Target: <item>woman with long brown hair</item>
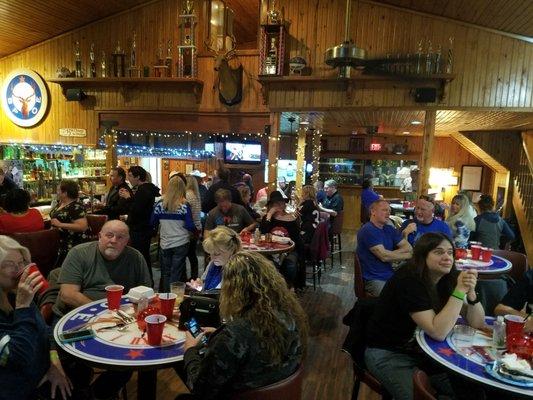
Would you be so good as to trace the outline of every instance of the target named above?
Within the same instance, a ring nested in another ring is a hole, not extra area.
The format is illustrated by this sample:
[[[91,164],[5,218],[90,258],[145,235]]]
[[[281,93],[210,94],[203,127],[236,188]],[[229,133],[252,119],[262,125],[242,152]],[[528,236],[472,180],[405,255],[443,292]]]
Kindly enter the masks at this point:
[[[220,298],[220,312],[226,323],[216,331],[211,328],[204,328],[204,333],[211,333],[208,343],[204,348],[200,341],[202,335],[194,339],[188,331],[184,346],[185,352],[184,359],[188,385],[196,399],[220,399],[237,391],[261,387],[282,380],[295,372],[305,355],[308,330],[307,318],[296,297],[288,288],[284,280],[272,263],[260,254],[241,250],[233,256],[225,267]]]

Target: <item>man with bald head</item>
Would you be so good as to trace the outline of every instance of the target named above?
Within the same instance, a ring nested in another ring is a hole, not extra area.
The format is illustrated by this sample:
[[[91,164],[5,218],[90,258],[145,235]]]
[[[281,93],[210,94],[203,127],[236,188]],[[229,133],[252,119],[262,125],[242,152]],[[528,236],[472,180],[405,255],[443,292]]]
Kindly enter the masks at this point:
[[[420,237],[425,233],[431,232],[442,233],[452,238],[452,234],[448,225],[443,221],[435,218],[435,203],[430,197],[423,195],[417,200],[414,213],[415,220],[405,220],[400,229],[404,238],[413,246],[418,239]]]
[[[105,286],[112,284],[119,284],[124,286],[124,293],[128,292],[130,288],[142,285],[151,287],[151,280],[145,259],[139,251],[127,246],[129,238],[129,228],[125,223],[119,220],[112,220],[105,223],[100,232],[98,241],[80,244],[71,249],[64,260],[59,277],[60,292],[53,310],[59,317],[69,310],[99,299],[106,298]]]

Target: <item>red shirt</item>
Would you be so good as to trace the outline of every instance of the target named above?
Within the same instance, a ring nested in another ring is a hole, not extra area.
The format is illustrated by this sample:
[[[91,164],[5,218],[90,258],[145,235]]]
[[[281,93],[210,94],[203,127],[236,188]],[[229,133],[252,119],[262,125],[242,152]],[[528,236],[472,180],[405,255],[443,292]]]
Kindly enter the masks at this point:
[[[39,211],[34,208],[29,208],[27,213],[21,215],[17,215],[9,213],[0,214],[0,232],[8,233],[31,232],[39,231],[44,229],[44,221]]]

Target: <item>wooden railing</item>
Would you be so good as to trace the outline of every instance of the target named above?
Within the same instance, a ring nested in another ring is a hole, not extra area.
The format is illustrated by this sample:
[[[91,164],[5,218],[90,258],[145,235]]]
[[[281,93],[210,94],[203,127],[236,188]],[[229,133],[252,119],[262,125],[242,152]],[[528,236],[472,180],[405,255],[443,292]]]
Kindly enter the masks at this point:
[[[524,149],[520,148],[520,157],[519,168],[515,178],[516,184],[524,210],[527,222],[530,227],[533,227],[533,176],[530,168],[530,164]]]

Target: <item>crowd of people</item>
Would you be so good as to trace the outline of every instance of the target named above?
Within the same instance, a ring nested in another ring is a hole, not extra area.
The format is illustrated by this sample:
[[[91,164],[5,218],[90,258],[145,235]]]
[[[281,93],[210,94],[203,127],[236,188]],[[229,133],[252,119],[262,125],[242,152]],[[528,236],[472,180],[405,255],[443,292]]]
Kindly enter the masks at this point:
[[[56,290],[52,321],[44,321],[38,307],[40,285],[37,273],[27,273],[32,254],[10,237],[0,235],[0,380],[6,383],[0,395],[18,393],[19,398],[62,397],[103,399],[113,398],[131,377],[131,371],[106,371],[93,378],[91,369],[59,349],[50,337],[50,329],[67,311],[105,297],[107,284],[121,284],[126,292],[136,286],[156,287],[161,292],[169,292],[171,282],[187,282],[192,289],[218,292],[221,317],[227,322],[219,327],[205,328],[199,338],[187,333],[184,362],[174,368],[197,399],[217,399],[236,391],[260,387],[286,378],[297,370],[306,353],[308,326],[295,292],[305,286],[305,261],[309,246],[322,220],[329,225],[344,211],[344,201],[334,180],[303,186],[297,195],[294,183],[279,178],[276,190],[255,189],[250,175],[245,173],[237,184],[229,183],[229,172],[221,166],[208,188],[204,183],[205,174],[195,170],[187,175],[174,171],[162,196],[159,188],[152,183],[148,172],[138,165],[126,170],[120,167],[112,168],[109,175],[111,186],[105,200],[94,212],[109,217],[95,240],[89,242],[87,212],[79,198],[79,188],[76,182],[66,179],[58,185],[57,202],[50,212],[50,224],[60,232],[60,248],[56,268],[48,275],[52,290]],[[368,347],[365,353],[367,367],[396,399],[412,398],[411,376],[415,367],[426,366],[420,355],[411,352],[413,333],[417,325],[437,340],[444,340],[460,314],[474,327],[484,326],[484,312],[476,292],[477,275],[476,271],[458,272],[454,262],[454,249],[466,246],[474,238],[489,247],[498,248],[500,235],[509,241],[515,236],[496,211],[491,196],[481,196],[478,213],[464,193],[454,196],[446,219],[436,217],[434,200],[427,196],[420,196],[416,203],[413,220],[407,219],[398,230],[390,221],[390,204],[366,184],[362,196],[362,207],[367,209],[369,220],[358,231],[356,253],[360,262],[366,291],[378,299],[368,326]],[[23,189],[13,188],[3,195],[4,213],[0,214],[0,234],[42,230],[43,218],[29,207],[29,195]],[[240,239],[256,231],[291,238],[294,249],[282,256],[268,258],[255,252],[243,251]],[[496,312],[526,316],[529,311],[523,308],[524,301],[532,301],[533,274],[503,299]],[[161,280],[154,283],[150,245],[157,234]],[[452,379],[442,385],[443,393],[453,396],[462,383]],[[200,241],[205,253],[206,266],[201,274],[196,250]],[[204,335],[210,337],[207,346],[201,341]]]

